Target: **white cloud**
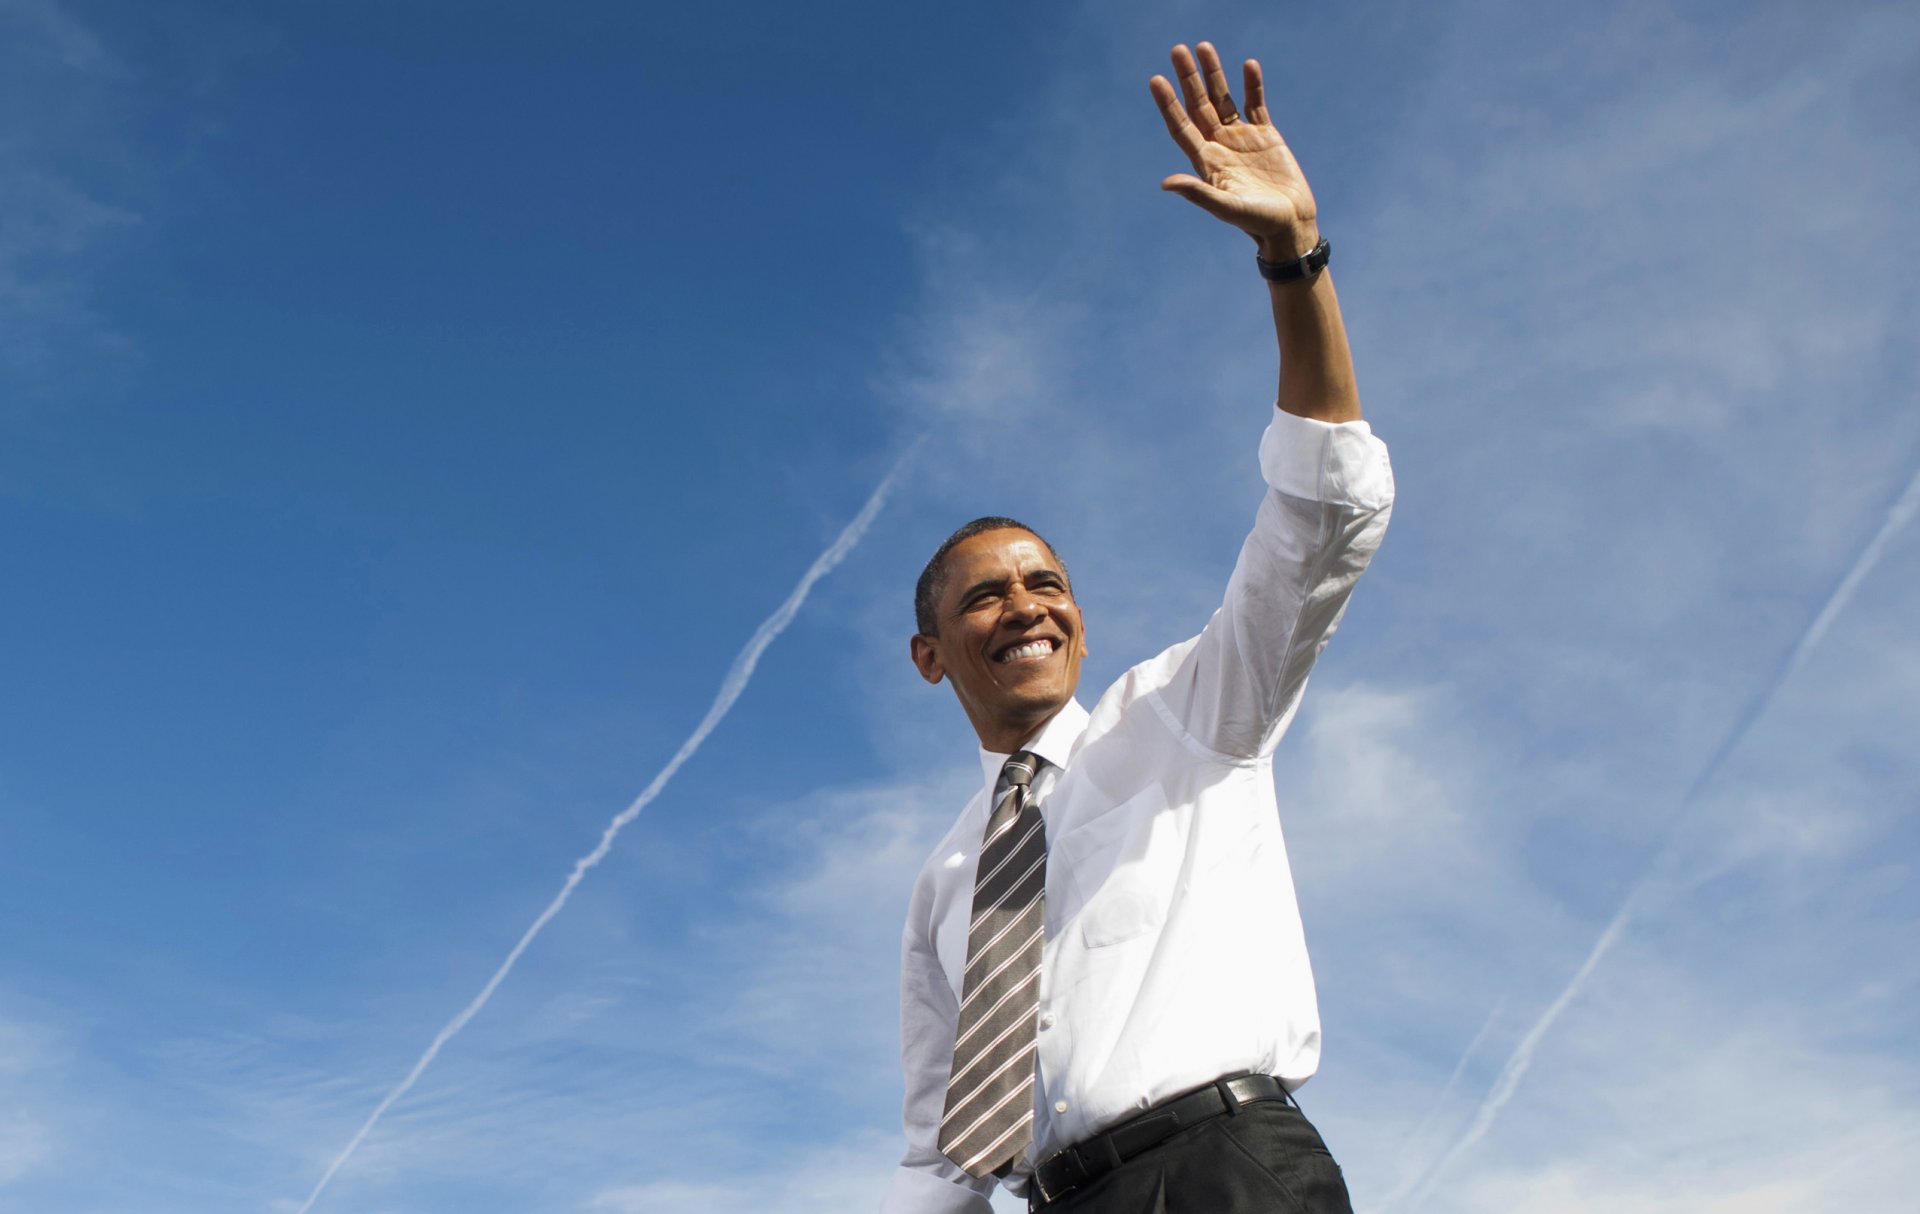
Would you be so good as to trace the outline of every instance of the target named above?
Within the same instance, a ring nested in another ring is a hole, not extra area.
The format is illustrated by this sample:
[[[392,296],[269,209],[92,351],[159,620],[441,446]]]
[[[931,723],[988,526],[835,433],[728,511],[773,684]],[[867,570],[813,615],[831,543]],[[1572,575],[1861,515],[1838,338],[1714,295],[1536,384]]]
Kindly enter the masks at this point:
[[[745,1174],[731,1173],[723,1179],[671,1179],[611,1187],[590,1197],[582,1207],[593,1214],[677,1214],[684,1211],[699,1211],[703,1214],[764,1214],[767,1210],[789,1214],[843,1214],[847,1211],[877,1209],[898,1156],[898,1145],[878,1134],[858,1134],[819,1149],[796,1154],[781,1166]]]
[[[898,1087],[898,966],[900,934],[913,878],[971,789],[953,795],[955,780],[942,771],[919,783],[891,783],[826,790],[800,804],[780,806],[749,831],[762,853],[776,858],[780,875],[747,913],[715,927],[711,941],[731,988],[726,1007],[701,1032],[707,1053],[761,1070],[804,1074],[849,1093],[894,1092]]]
[[[584,974],[572,954],[529,956],[520,977],[364,1144],[317,1207],[410,1209],[471,1183],[530,1208],[639,1209],[800,1209],[872,1206],[897,1160],[897,967],[899,930],[913,874],[958,805],[947,772],[926,781],[829,789],[746,820],[711,861],[753,892],[694,908],[684,943],[659,925]],[[281,1016],[259,1033],[184,1037],[148,1051],[148,1064],[204,1152],[234,1160],[233,1192],[279,1192],[273,1207],[290,1214],[345,1132],[359,1122],[418,1043],[405,1025],[431,1022],[437,1000],[424,992],[386,999],[354,1023],[322,1024]],[[176,1184],[152,1194],[149,1209],[191,1209],[208,1201],[209,1185]],[[611,887],[594,896],[625,902]]]
[[[898,1159],[901,1144],[883,1135],[858,1132],[841,1141],[792,1154],[777,1165],[721,1178],[673,1179],[614,1186],[591,1195],[582,1208],[589,1214],[678,1214],[692,1210],[704,1214],[841,1214],[878,1209]],[[1027,1204],[997,1189],[993,1198],[995,1209],[1010,1214],[1025,1212]]]
[[[1461,712],[1450,696],[1436,688],[1389,688],[1366,683],[1336,688],[1316,688],[1314,706],[1301,743],[1309,750],[1308,782],[1296,795],[1323,808],[1343,837],[1400,840],[1418,832],[1423,847],[1439,836],[1456,834],[1461,821],[1461,805],[1471,791],[1461,786],[1474,756],[1451,725]]]
[[[57,1031],[47,1026],[39,1017],[27,1019],[9,1009],[0,1011],[0,1193],[15,1183],[55,1170],[67,1156],[70,1121],[80,1109],[64,1078],[70,1049]]]
[[[0,1186],[13,1183],[43,1168],[53,1157],[55,1149],[52,1134],[35,1113],[18,1107],[11,1107],[0,1113]]]
[[[1557,1078],[1518,1095],[1506,1129],[1460,1160],[1413,1209],[1435,1212],[1500,1209],[1553,1214],[1600,1211],[1903,1209],[1920,1164],[1902,1145],[1920,1132],[1912,1066],[1851,1048],[1828,1028],[1819,1009],[1730,999],[1713,991],[1713,978],[1657,959],[1658,947],[1641,942],[1622,949],[1584,1006],[1569,1013],[1566,1030],[1542,1062]]]

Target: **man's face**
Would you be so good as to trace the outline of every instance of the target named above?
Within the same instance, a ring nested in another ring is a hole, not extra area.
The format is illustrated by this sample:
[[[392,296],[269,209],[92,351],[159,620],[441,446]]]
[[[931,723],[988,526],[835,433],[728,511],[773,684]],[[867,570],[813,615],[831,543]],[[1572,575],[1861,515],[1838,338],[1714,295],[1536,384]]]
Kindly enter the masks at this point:
[[[1004,529],[980,533],[958,544],[947,554],[935,609],[936,633],[912,638],[913,660],[924,678],[933,683],[949,678],[983,745],[994,752],[1013,752],[1073,697],[1086,648],[1081,615],[1060,562],[1039,538],[1024,530]]]

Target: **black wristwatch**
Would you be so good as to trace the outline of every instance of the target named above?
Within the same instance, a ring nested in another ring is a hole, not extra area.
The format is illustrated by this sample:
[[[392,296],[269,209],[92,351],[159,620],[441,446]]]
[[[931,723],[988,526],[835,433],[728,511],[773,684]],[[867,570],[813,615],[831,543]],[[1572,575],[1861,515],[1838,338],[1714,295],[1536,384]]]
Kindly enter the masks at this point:
[[[1270,282],[1283,283],[1299,280],[1313,280],[1328,266],[1330,258],[1330,243],[1324,236],[1313,248],[1295,260],[1281,261],[1270,261],[1256,254],[1256,261],[1260,274]]]

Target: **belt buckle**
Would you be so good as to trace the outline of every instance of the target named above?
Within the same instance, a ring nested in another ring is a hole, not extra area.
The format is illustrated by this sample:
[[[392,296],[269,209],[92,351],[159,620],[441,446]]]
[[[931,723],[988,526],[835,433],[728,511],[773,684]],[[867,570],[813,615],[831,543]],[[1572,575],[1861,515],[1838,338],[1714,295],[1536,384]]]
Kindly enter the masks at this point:
[[[1237,1075],[1216,1080],[1213,1086],[1223,1102],[1225,1115],[1230,1118],[1237,1116],[1247,1102],[1242,1100],[1240,1093],[1232,1086],[1237,1082],[1249,1076]]]
[[[1036,1165],[1032,1174],[1031,1188],[1039,1194],[1039,1206],[1056,1201],[1087,1182],[1089,1178],[1089,1170],[1075,1147],[1069,1146]],[[1047,1174],[1058,1166],[1071,1163],[1076,1174],[1064,1179],[1059,1188],[1055,1189],[1047,1183]],[[1039,1208],[1030,1201],[1030,1210]]]
[[[1047,1164],[1052,1160],[1037,1161],[1029,1178],[1028,1207],[1030,1214],[1053,1199],[1049,1193],[1043,1177],[1043,1172]]]
[[[1044,1178],[1043,1168],[1053,1160],[1050,1159],[1035,1167],[1030,1180],[1030,1189],[1028,1206],[1030,1214],[1064,1194],[1055,1194],[1050,1192]]]

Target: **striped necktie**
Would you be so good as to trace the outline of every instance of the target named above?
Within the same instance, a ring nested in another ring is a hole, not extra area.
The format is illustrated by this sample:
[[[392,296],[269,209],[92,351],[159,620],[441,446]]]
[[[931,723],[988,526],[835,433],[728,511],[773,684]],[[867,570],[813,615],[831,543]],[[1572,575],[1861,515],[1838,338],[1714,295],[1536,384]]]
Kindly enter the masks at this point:
[[[1008,758],[998,784],[1003,789],[987,825],[978,863],[953,1061],[938,1142],[941,1152],[972,1176],[983,1177],[1001,1170],[1024,1154],[1031,1140],[1036,1041],[1034,1029],[1044,928],[1043,901],[1046,849],[1044,824],[1028,788],[1044,760],[1024,750]]]

